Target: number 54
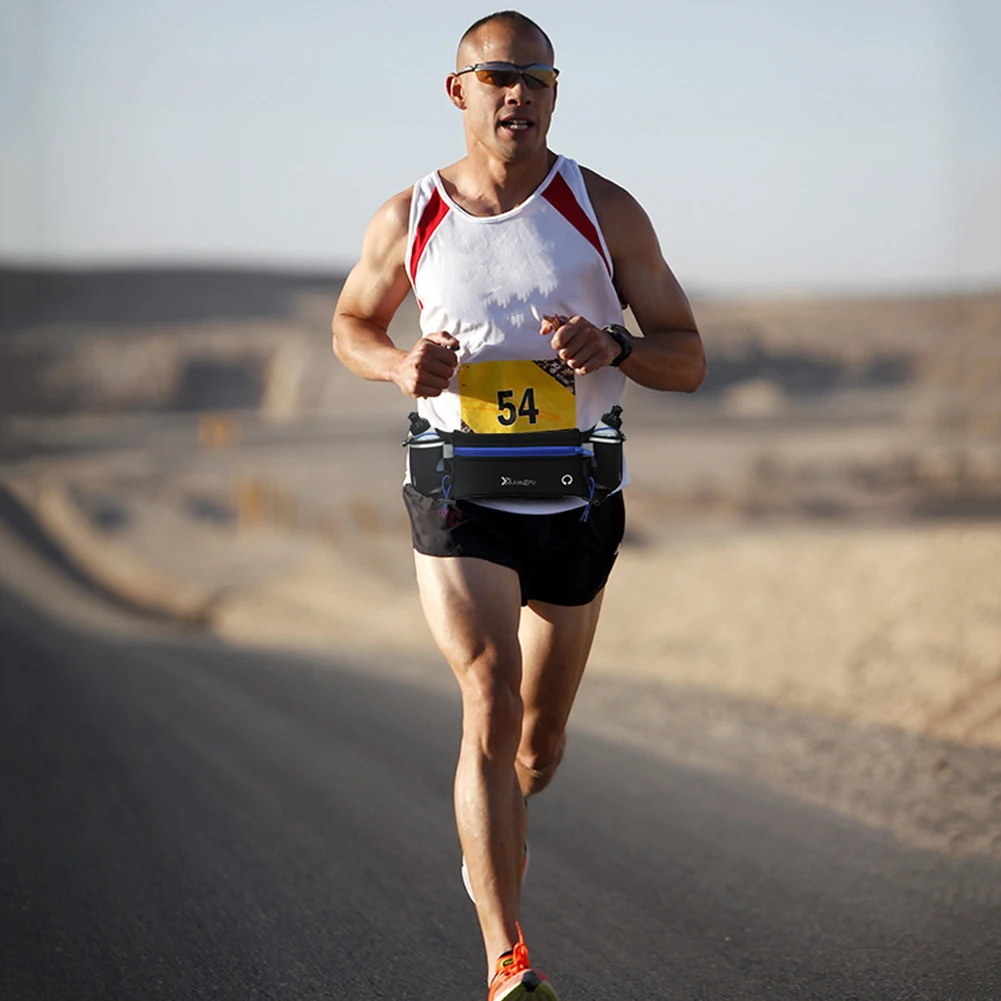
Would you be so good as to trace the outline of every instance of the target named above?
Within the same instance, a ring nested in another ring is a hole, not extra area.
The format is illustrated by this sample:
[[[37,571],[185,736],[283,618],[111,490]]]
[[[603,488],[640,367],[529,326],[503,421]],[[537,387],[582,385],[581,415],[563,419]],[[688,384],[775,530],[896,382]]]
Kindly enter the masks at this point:
[[[530,424],[537,424],[539,409],[535,406],[534,388],[530,386],[525,389],[518,406],[512,401],[516,391],[511,389],[497,390],[497,405],[498,409],[497,420],[502,426],[509,427],[515,424],[519,416],[527,418]]]

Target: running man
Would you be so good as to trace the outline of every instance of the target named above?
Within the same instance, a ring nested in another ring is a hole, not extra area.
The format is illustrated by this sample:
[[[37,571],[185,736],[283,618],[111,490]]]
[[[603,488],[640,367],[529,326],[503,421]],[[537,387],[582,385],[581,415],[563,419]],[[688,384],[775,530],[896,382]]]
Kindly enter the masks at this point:
[[[693,392],[707,372],[703,348],[688,301],[664,259],[648,215],[625,189],[547,148],[547,135],[558,92],[553,45],[539,26],[515,11],[483,17],[463,35],[445,90],[465,123],[466,156],[389,199],[374,216],[365,235],[361,258],[345,282],[333,319],[334,353],[350,370],[365,379],[396,383],[434,430],[528,433],[541,428],[592,429],[620,400],[626,377],[655,390]],[[463,732],[455,782],[455,812],[467,883],[483,933],[491,1001],[557,997],[549,981],[531,966],[518,920],[521,881],[525,864],[527,799],[549,785],[565,751],[565,729],[595,633],[604,588],[624,532],[624,507],[619,490],[592,506],[580,494],[545,499],[489,497],[457,501],[419,492],[408,480],[403,496],[410,516],[420,597],[429,628],[458,680],[463,704]],[[410,351],[397,348],[386,333],[392,318],[412,287],[420,307],[421,337]],[[623,304],[629,304],[642,336],[634,337],[623,326]]]

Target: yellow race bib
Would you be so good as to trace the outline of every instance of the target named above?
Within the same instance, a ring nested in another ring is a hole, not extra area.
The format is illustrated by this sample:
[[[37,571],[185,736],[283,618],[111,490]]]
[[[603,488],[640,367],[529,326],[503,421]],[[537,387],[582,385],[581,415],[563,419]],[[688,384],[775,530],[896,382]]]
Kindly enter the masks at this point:
[[[458,372],[458,383],[461,400],[461,430],[479,433],[494,433],[560,430],[576,428],[575,378],[571,369],[558,359],[536,361],[528,360],[479,362],[460,365]]]

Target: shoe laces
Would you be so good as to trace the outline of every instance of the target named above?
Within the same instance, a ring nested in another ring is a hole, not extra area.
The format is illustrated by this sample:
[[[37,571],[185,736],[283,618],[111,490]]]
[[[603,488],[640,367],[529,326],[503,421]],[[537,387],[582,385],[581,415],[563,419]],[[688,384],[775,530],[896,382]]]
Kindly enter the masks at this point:
[[[520,973],[531,969],[528,952],[520,925],[516,921],[516,927],[519,937],[518,942],[514,945],[510,955],[506,954],[498,959],[495,970],[494,979],[503,974],[508,975]]]

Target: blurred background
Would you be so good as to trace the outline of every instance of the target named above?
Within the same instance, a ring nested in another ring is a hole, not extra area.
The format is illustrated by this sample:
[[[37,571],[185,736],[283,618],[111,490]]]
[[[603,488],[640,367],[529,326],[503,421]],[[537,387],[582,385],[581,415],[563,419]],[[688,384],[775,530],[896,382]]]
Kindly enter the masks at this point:
[[[562,74],[551,145],[630,189],[653,217],[667,259],[690,295],[709,355],[709,379],[695,396],[656,395],[631,386],[624,404],[632,475],[627,532],[575,722],[682,761],[741,775],[844,813],[940,853],[1001,857],[1001,61],[1001,7],[989,0],[643,3],[553,2],[521,5],[552,36]],[[33,576],[9,554],[29,535],[77,579],[124,603],[240,644],[364,658],[369,670],[451,689],[420,616],[400,488],[408,402],[391,386],[361,383],[330,354],[329,318],[370,216],[388,196],[463,154],[461,122],[442,89],[462,31],[488,9],[440,1],[348,5],[336,2],[0,0],[0,487],[6,527],[6,586],[29,593]],[[390,331],[401,347],[417,338],[416,306],[408,300]],[[58,592],[40,587],[35,597],[55,615]]]

